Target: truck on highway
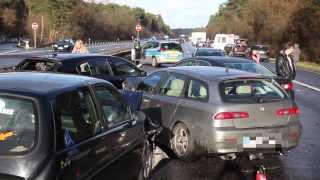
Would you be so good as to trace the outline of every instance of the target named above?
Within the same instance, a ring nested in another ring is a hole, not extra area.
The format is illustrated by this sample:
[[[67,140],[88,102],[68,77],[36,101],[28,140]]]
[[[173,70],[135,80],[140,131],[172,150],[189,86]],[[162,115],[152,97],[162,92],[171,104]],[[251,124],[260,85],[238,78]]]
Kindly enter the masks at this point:
[[[191,40],[193,44],[193,45],[197,45],[199,43],[204,43],[206,40],[206,32],[192,32],[191,36]]]
[[[240,39],[240,36],[233,34],[216,34],[214,39],[213,48],[217,49],[224,50],[224,49],[226,45],[231,46],[235,45],[237,40]]]

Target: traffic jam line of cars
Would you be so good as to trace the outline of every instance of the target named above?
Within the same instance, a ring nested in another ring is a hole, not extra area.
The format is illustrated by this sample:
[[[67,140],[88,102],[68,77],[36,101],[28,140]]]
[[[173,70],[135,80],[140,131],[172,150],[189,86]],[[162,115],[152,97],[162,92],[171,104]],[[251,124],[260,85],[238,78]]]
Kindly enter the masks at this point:
[[[203,155],[215,155],[224,160],[232,160],[240,156],[249,156],[250,160],[272,154],[283,154],[298,145],[302,129],[299,119],[299,109],[294,101],[292,88],[287,88],[291,82],[283,80],[261,66],[243,59],[218,56],[205,57],[201,56],[182,60],[182,49],[180,44],[175,42],[159,42],[153,41],[146,43],[143,49],[143,60],[157,66],[162,63],[175,63],[174,67],[160,69],[148,75],[132,63],[120,57],[91,54],[56,54],[49,56],[27,58],[8,72],[0,72],[0,114],[1,118],[0,149],[1,153],[0,179],[90,179],[106,168],[115,163],[117,159],[134,154],[139,157],[134,166],[136,170],[133,179],[147,179],[152,169],[152,155],[154,142],[171,157],[177,157],[184,160],[194,160]]]

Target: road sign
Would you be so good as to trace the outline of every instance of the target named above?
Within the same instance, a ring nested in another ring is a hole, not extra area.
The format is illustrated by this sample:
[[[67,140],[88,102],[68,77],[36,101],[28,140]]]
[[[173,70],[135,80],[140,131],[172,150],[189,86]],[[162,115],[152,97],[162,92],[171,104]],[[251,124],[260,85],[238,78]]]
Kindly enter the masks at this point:
[[[140,32],[142,30],[142,26],[138,24],[138,26],[137,24],[135,28],[137,32]]]
[[[37,23],[32,23],[32,28],[33,30],[37,30],[38,28],[39,27]]]

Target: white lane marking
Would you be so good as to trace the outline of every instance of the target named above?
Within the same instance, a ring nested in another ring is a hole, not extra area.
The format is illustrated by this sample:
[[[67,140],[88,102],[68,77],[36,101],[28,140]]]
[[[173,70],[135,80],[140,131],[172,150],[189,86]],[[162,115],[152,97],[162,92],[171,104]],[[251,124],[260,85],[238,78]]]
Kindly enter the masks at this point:
[[[316,87],[314,87],[310,85],[304,83],[294,80],[293,82],[307,88],[311,89],[315,91],[320,92],[320,89]]]
[[[0,55],[12,53],[17,51],[19,50],[12,50],[8,51],[0,52]]]

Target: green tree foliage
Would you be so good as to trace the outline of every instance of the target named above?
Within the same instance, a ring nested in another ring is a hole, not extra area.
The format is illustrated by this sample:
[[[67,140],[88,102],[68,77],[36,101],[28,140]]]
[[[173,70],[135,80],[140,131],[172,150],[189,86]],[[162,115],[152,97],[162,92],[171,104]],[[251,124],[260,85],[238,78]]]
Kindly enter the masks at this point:
[[[109,40],[117,40],[115,39],[126,40],[131,39],[131,36],[136,35],[135,26],[139,22],[143,27],[142,36],[148,36],[152,34],[170,34],[170,29],[164,22],[161,16],[148,13],[144,10],[140,8],[132,8],[111,3],[107,4],[102,4],[90,3],[79,0],[0,0],[0,35],[3,34],[15,37],[28,36],[32,35],[31,23],[36,21],[39,25],[39,34],[42,29],[41,25],[43,20],[44,26],[43,31],[44,41],[50,42],[60,38],[68,37],[75,38],[81,38],[85,40],[89,38],[96,41]]]
[[[211,16],[206,29],[210,38],[213,38],[216,33],[233,33],[238,34],[243,37],[248,38],[251,42],[269,44],[274,49],[278,50],[281,44],[287,41],[293,41],[299,43],[303,50],[305,57],[320,62],[320,43],[320,35],[319,31],[320,27],[320,0],[307,0],[303,1],[299,0],[284,0],[280,1],[270,0],[228,0],[225,4],[221,5],[217,14]]]

